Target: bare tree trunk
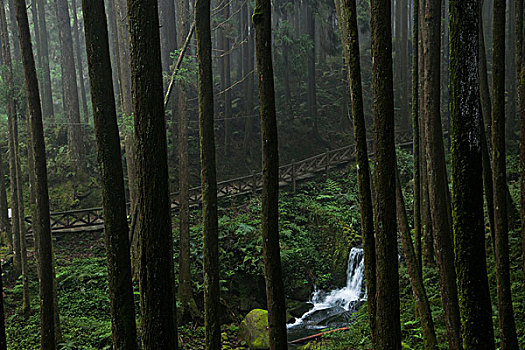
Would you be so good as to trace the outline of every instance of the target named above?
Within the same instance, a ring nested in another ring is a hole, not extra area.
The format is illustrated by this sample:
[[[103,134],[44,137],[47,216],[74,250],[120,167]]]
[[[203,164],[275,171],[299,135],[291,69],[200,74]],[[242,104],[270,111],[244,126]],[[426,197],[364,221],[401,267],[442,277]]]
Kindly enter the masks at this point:
[[[56,349],[55,338],[55,313],[58,313],[53,302],[54,298],[53,280],[54,272],[50,223],[46,157],[39,90],[34,58],[32,49],[25,0],[15,0],[16,8],[16,13],[25,77],[26,92],[30,111],[31,139],[31,144],[34,160],[34,171],[36,202],[36,208],[33,228],[39,240],[38,244],[40,261],[39,278],[41,339],[41,349],[46,350],[52,350]]]
[[[494,201],[495,238],[496,271],[497,285],[498,309],[501,349],[519,349],[518,345],[511,294],[508,231],[506,164],[505,126],[505,18],[506,0],[495,0],[494,4],[493,43],[493,83],[492,128]],[[508,112],[512,113],[512,109]]]
[[[376,289],[376,255],[375,250],[373,201],[370,186],[370,175],[366,129],[364,113],[360,57],[359,36],[357,21],[357,12],[355,0],[350,1],[336,0],[335,3],[337,12],[345,58],[347,65],[348,79],[352,103],[352,109],[357,169],[358,169],[358,180],[362,238],[363,242],[365,263],[365,274],[367,286],[367,297],[370,331],[373,345],[377,344],[376,333],[376,305],[375,301]]]
[[[268,312],[270,346],[271,350],[287,350],[286,310],[279,241],[279,215],[278,211],[279,191],[279,159],[278,136],[276,113],[272,55],[271,0],[256,0],[253,17],[253,22],[255,30],[256,57],[261,124],[263,184],[262,195],[262,220],[263,251]],[[315,54],[313,58],[315,64]]]
[[[47,28],[47,25],[45,13],[45,0],[34,0],[37,7],[39,23],[40,34],[39,36],[40,40],[39,55],[42,61],[41,65],[43,81],[42,84],[42,102],[43,118],[52,122],[54,121],[54,109],[52,91],[51,78],[50,74],[49,53],[48,43],[49,39]]]
[[[100,174],[102,182],[102,190],[104,213],[104,228],[106,239],[106,248],[108,260],[108,274],[112,321],[113,344],[115,349],[137,349],[133,290],[132,281],[125,194],[121,158],[120,140],[115,107],[106,18],[103,0],[90,1],[84,0],[82,6],[85,25],[86,45],[93,105],[95,131],[96,135]]]
[[[480,133],[483,127],[480,106],[478,61],[479,57],[478,39],[479,27],[479,10],[480,2],[476,0],[450,0],[450,85],[452,134],[451,143],[453,197],[452,195],[453,221],[457,277],[463,349],[494,349],[494,340],[491,307],[486,266],[483,208],[482,162],[480,139]]]
[[[428,186],[434,243],[434,247],[440,280],[441,296],[445,313],[447,333],[450,349],[459,349],[461,345],[460,324],[455,270],[454,265],[454,251],[451,222],[449,221],[450,213],[449,194],[444,151],[440,103],[440,46],[441,0],[427,0],[424,10],[425,18],[423,29],[424,61],[424,84],[423,101],[424,107],[425,151],[427,167]]]
[[[177,342],[176,313],[173,254],[168,178],[167,149],[165,114],[163,99],[163,85],[157,0],[128,0],[128,18],[130,41],[130,61],[132,82],[135,132],[136,170],[138,182],[138,232],[140,252],[139,283],[141,295],[141,318],[143,349],[178,349]]]
[[[396,168],[394,121],[394,109],[392,55],[391,2],[387,0],[371,0],[371,11],[372,52],[374,63],[372,81],[374,89],[374,143],[375,165],[374,169],[376,194],[376,218],[375,222],[376,242],[376,263],[377,285],[376,301],[377,305],[376,323],[377,329],[377,349],[384,350],[390,350],[401,349],[401,335],[399,302],[397,233],[395,195],[395,180],[393,176]]]
[[[207,287],[204,292],[205,338],[205,346],[207,350],[221,350],[221,337],[219,311],[220,303],[219,268],[218,233],[217,196],[216,163],[214,125],[214,98],[213,94],[212,53],[210,14],[210,0],[197,0],[195,4],[195,16],[197,47],[197,58],[199,69],[198,95],[199,99],[199,118],[201,169],[203,220],[203,262],[204,282]]]

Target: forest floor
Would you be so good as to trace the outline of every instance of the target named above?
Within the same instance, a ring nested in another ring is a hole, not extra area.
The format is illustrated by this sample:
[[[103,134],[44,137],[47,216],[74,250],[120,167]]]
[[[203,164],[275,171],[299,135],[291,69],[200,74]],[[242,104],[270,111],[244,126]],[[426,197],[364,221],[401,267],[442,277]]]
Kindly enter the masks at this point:
[[[360,245],[359,215],[355,166],[331,173],[330,178],[301,184],[297,194],[282,192],[280,202],[280,226],[283,267],[288,302],[307,301],[314,286],[327,291],[344,284],[349,247]],[[56,274],[63,341],[58,349],[111,349],[111,331],[104,238],[101,232],[55,235]],[[223,306],[228,310],[223,327],[223,349],[246,349],[237,337],[240,322],[250,309],[264,308],[264,285],[260,242],[260,198],[254,198],[221,204],[220,222],[221,266],[221,289]],[[38,283],[33,251],[29,250],[31,306],[33,311],[27,320],[20,313],[22,289],[21,279],[12,280],[10,258],[5,249],[0,251],[4,269],[6,320],[9,349],[39,349]],[[348,331],[334,333],[322,338],[317,344],[311,344],[306,348],[328,350],[371,349],[366,303],[355,315]],[[423,349],[420,323],[416,316],[415,304],[410,287],[406,266],[402,263],[400,267],[400,291],[403,344],[405,349]],[[519,227],[510,231],[512,293],[520,347],[525,348],[525,295],[521,270],[521,256]],[[202,258],[200,213],[195,211],[192,215],[191,243],[193,286],[197,305],[202,307]],[[446,336],[436,267],[430,266],[424,268],[425,282],[441,348],[446,349]],[[187,324],[179,327],[179,341],[182,349],[195,350],[203,349],[204,329],[200,324]],[[409,213],[412,202],[411,155],[399,151],[398,158]],[[489,280],[497,338],[497,319],[495,265],[487,230],[487,247]],[[508,158],[510,192],[516,202],[519,193],[519,157],[511,154]],[[139,309],[138,288],[135,284],[135,296],[138,321]],[[173,223],[176,248],[178,245],[177,232],[178,222]],[[179,254],[175,248],[175,259]]]

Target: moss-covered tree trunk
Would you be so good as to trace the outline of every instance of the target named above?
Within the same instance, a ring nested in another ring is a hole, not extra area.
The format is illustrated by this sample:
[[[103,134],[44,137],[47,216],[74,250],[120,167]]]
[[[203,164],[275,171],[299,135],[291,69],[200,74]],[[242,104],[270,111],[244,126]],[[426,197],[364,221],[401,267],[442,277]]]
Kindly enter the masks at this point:
[[[494,340],[492,324],[491,305],[488,286],[485,245],[483,203],[482,162],[480,134],[483,127],[479,89],[478,61],[479,57],[478,39],[479,25],[479,8],[480,4],[478,0],[450,0],[450,65],[451,123],[452,130],[451,145],[452,169],[452,205],[459,306],[463,349],[494,349]]]
[[[373,344],[376,344],[376,328],[375,324],[376,310],[375,300],[376,290],[375,242],[373,222],[373,207],[372,194],[370,188],[370,174],[367,144],[366,126],[364,114],[360,57],[359,36],[357,21],[356,0],[335,0],[345,58],[347,66],[348,79],[351,97],[355,145],[356,162],[357,166],[362,239],[363,243],[365,263],[365,274],[367,289],[367,298],[370,330]]]
[[[279,159],[278,140],[272,55],[271,0],[256,0],[254,12],[252,18],[255,30],[256,63],[258,82],[261,126],[263,183],[262,196],[262,219],[263,251],[265,271],[266,292],[268,309],[270,346],[271,350],[282,350],[287,348],[286,310],[279,241],[279,215],[278,211],[279,191]]]
[[[163,99],[163,88],[158,11],[157,0],[127,0],[130,43],[130,59],[134,115],[136,160],[136,169],[138,185],[137,201],[138,211],[138,229],[140,260],[139,267],[139,278],[141,313],[142,344],[145,350],[162,349],[177,349],[176,311],[174,286],[173,242],[172,238],[168,182],[166,126]]]
[[[525,221],[525,147],[520,147],[520,182],[521,194],[520,198],[521,210],[520,215],[522,224],[521,228],[522,248],[522,256],[525,256],[525,225],[523,224]],[[520,76],[520,82],[519,87],[520,91],[519,100],[520,124],[520,144],[525,146],[525,63],[522,61]],[[523,12],[523,21],[522,48],[522,52],[525,53],[525,9]],[[524,290],[525,288],[525,259],[523,259],[523,274]]]
[[[55,312],[59,313],[54,304],[54,295],[53,280],[54,272],[51,233],[50,223],[46,157],[39,90],[34,58],[32,49],[25,0],[15,0],[15,6],[25,79],[26,92],[30,114],[31,138],[34,166],[34,185],[36,198],[36,208],[33,220],[33,229],[38,240],[39,257],[40,261],[39,278],[41,346],[42,350],[52,350],[56,349],[55,338]]]
[[[376,296],[377,308],[376,315],[377,337],[377,349],[384,350],[390,350],[401,349],[401,340],[399,298],[399,284],[396,213],[395,200],[395,179],[392,175],[396,168],[394,121],[394,110],[392,56],[391,2],[387,0],[371,0],[371,18],[373,69],[372,78],[374,94],[374,135],[376,207],[375,225],[376,239],[376,262],[377,288]]]
[[[109,49],[106,15],[103,0],[82,0],[82,7],[85,26],[86,45],[88,62],[97,146],[100,176],[102,184],[102,194],[104,213],[104,228],[106,244],[113,341],[113,349],[137,349],[135,316],[128,233],[128,227],[119,132],[117,124]]]
[[[214,107],[212,61],[211,24],[210,25],[211,9],[210,0],[197,0],[195,4],[195,18],[197,45],[197,57],[199,69],[198,91],[199,101],[199,119],[201,171],[203,215],[203,242],[204,302],[205,332],[205,346],[207,350],[221,350],[221,339],[219,310],[220,304],[219,269],[217,199],[216,165],[214,123]]]
[[[401,236],[403,251],[409,275],[412,291],[416,302],[418,313],[421,323],[425,349],[437,349],[438,345],[429,301],[426,292],[423,280],[423,276],[417,260],[413,244],[404,200],[401,185],[399,178],[399,171],[396,167],[396,204],[399,229]]]
[[[423,116],[426,141],[425,142],[426,169],[428,180],[428,190],[434,242],[434,248],[440,280],[441,297],[443,304],[448,340],[450,349],[459,349],[461,345],[460,326],[455,269],[454,264],[454,252],[451,221],[449,221],[450,209],[447,174],[446,169],[441,118],[440,93],[441,86],[440,82],[441,0],[426,0],[424,10],[423,37],[424,72],[423,99]]]
[[[494,196],[495,244],[497,290],[499,323],[501,344],[501,349],[518,349],[518,346],[511,293],[508,231],[506,165],[505,134],[505,46],[506,0],[494,0],[493,42],[493,76],[492,133],[492,144]]]
[[[3,282],[1,278],[0,279],[0,350],[7,350],[7,345],[6,330],[5,323],[4,302],[4,295]],[[2,269],[0,265],[0,276],[2,273]],[[3,8],[3,3],[2,6]]]

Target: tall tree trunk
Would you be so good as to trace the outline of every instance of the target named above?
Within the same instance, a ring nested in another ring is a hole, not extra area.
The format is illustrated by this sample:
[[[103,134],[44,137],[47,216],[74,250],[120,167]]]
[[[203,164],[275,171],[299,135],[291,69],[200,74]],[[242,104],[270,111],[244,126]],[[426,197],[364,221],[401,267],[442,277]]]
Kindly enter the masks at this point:
[[[454,252],[451,222],[449,221],[450,213],[449,197],[447,175],[446,170],[440,109],[440,46],[441,0],[427,0],[424,9],[423,39],[424,51],[424,88],[423,92],[425,143],[430,211],[432,220],[432,229],[434,241],[434,248],[440,279],[441,296],[446,320],[445,321],[450,349],[459,349],[461,345],[460,324],[455,270],[454,265]]]
[[[401,340],[399,298],[399,284],[396,213],[395,200],[395,180],[392,176],[396,168],[394,121],[393,75],[392,68],[391,2],[387,0],[371,0],[371,9],[372,54],[374,63],[372,80],[374,91],[374,149],[375,159],[376,217],[375,223],[376,241],[376,259],[377,291],[376,296],[377,308],[376,315],[377,337],[377,349],[384,350],[390,350],[401,349]]]
[[[394,64],[395,68],[394,72],[395,94],[396,105],[398,109],[396,121],[396,126],[403,130],[408,130],[410,125],[409,120],[409,109],[408,98],[409,94],[408,85],[408,66],[409,68],[408,58],[408,0],[396,0],[395,5],[395,60]]]
[[[67,117],[68,125],[68,141],[71,160],[74,170],[78,171],[81,167],[83,151],[83,141],[80,116],[76,73],[74,55],[71,27],[67,0],[55,0],[56,10],[60,41],[62,72],[63,73],[62,80],[64,91],[65,113]]]
[[[173,60],[171,56],[177,48],[177,38],[180,34],[178,31],[176,17],[176,8],[174,0],[159,0],[159,7],[160,31],[161,43],[162,63],[163,71],[168,72],[173,64]],[[187,32],[186,32],[181,35],[187,35]]]
[[[49,211],[49,202],[47,180],[47,172],[46,157],[39,90],[34,58],[32,49],[25,0],[15,0],[16,8],[16,14],[25,78],[26,93],[30,112],[31,138],[31,144],[34,160],[34,185],[36,197],[36,206],[33,229],[39,241],[38,245],[40,262],[39,278],[40,313],[41,335],[41,349],[46,350],[52,350],[56,349],[55,338],[55,313],[58,313],[53,302],[54,298],[53,278],[54,274],[51,233]]]
[[[316,23],[313,8],[314,4],[312,3],[305,2],[306,18],[306,24],[307,34],[311,41],[312,45],[307,54],[308,74],[308,97],[307,101],[308,109],[308,116],[311,120],[312,134],[317,140],[322,141],[319,133],[317,97],[316,66],[316,57],[315,34]]]
[[[78,75],[78,79],[80,90],[81,101],[82,107],[82,111],[84,116],[84,120],[87,124],[90,118],[88,112],[87,97],[85,84],[84,79],[84,74],[82,54],[80,38],[80,34],[81,30],[79,27],[77,16],[77,4],[76,0],[71,0],[72,13],[73,19],[73,23],[72,32],[74,41],[74,45],[76,60],[76,64]]]
[[[425,289],[422,275],[412,243],[412,238],[410,234],[410,230],[401,185],[399,178],[399,171],[396,167],[396,202],[399,230],[401,234],[401,239],[405,258],[409,274],[410,281],[414,297],[416,302],[418,313],[421,323],[424,340],[425,349],[437,349],[438,345],[434,327],[430,305]]]
[[[131,268],[125,195],[119,133],[117,122],[112,77],[111,62],[109,52],[108,36],[106,15],[103,0],[82,0],[82,7],[85,26],[87,57],[88,62],[97,146],[100,176],[102,183],[103,210],[107,257],[113,341],[114,349],[137,349],[133,289],[131,275]]]
[[[518,346],[511,293],[508,230],[506,167],[505,126],[505,15],[506,4],[505,0],[495,0],[494,4],[493,43],[493,86],[492,127],[494,202],[496,268],[498,305],[499,324],[502,349],[518,349]]]
[[[174,271],[168,179],[167,150],[165,114],[163,100],[163,89],[160,42],[157,0],[128,0],[128,19],[130,39],[130,61],[132,82],[135,130],[136,170],[138,181],[138,232],[140,251],[139,283],[141,296],[141,321],[143,349],[177,349],[176,307],[174,288]]]
[[[419,30],[420,25],[419,19],[420,5],[419,7],[420,0],[413,0],[413,16],[412,39],[412,118],[413,140],[413,155],[414,159],[413,172],[414,186],[413,184],[414,194],[413,206],[414,228],[415,253],[421,275],[423,263],[422,258],[422,246],[421,207],[421,164],[420,149],[419,102],[419,63],[420,59],[419,54],[420,41]]]
[[[248,165],[252,162],[253,152],[252,148],[253,144],[253,118],[250,118],[254,112],[254,108],[253,104],[254,98],[254,78],[255,74],[254,63],[254,32],[250,18],[251,9],[249,4],[245,4],[246,7],[245,12],[247,17],[246,40],[246,51],[245,58],[247,66],[246,71],[247,76],[244,89],[246,97],[245,110],[245,115],[248,116],[245,121],[244,150],[246,156]]]
[[[6,330],[5,323],[4,302],[4,293],[3,282],[1,278],[0,279],[0,350],[7,350],[7,345]],[[0,275],[2,275],[2,269],[0,264]],[[3,3],[2,6],[3,8]]]
[[[21,50],[20,45],[15,28],[16,28],[17,24],[16,20],[15,5],[14,0],[8,0],[9,12],[8,11],[9,16],[8,20],[10,22],[8,27],[13,28],[10,32],[11,38],[11,42],[13,46],[13,54],[12,58],[16,63],[22,59],[21,54]]]
[[[372,196],[370,188],[370,174],[367,144],[366,126],[364,114],[360,57],[359,36],[357,21],[357,12],[355,0],[346,1],[342,0],[335,0],[342,41],[347,68],[349,86],[351,95],[355,145],[356,161],[357,166],[362,237],[364,250],[365,266],[365,275],[367,286],[367,298],[370,330],[373,344],[377,344],[376,335],[376,306],[375,302],[376,288],[376,263]]]
[[[216,350],[221,349],[221,337],[219,313],[220,299],[219,273],[218,229],[216,163],[214,125],[214,107],[212,61],[212,52],[210,15],[210,0],[196,0],[195,7],[195,15],[197,50],[197,58],[199,69],[198,94],[199,100],[199,123],[202,191],[203,219],[203,261],[204,283],[205,347],[209,350]]]
[[[8,99],[13,102],[7,102],[13,106],[8,106],[8,118],[9,158],[10,197],[11,206],[12,230],[12,236],[14,257],[13,255],[14,272],[16,277],[20,276],[22,269],[22,261],[20,245],[20,235],[18,202],[18,184],[16,176],[17,159],[16,148],[16,139],[13,134],[17,129],[13,124],[17,124],[16,117],[15,101],[11,99]],[[11,97],[14,91],[11,87],[10,91]],[[5,58],[3,62],[9,62]]]
[[[252,17],[255,30],[256,57],[258,84],[261,123],[263,184],[262,195],[262,218],[263,253],[264,261],[267,302],[268,307],[270,347],[271,350],[287,350],[286,311],[279,241],[279,215],[278,211],[279,191],[279,159],[278,136],[275,102],[275,96],[272,55],[271,0],[256,0],[254,12]]]
[[[230,153],[231,143],[231,126],[230,120],[232,116],[232,105],[231,82],[231,64],[230,41],[229,36],[231,32],[228,22],[223,24],[221,31],[223,36],[223,50],[222,54],[224,74],[224,78],[225,78],[223,91],[224,105],[224,124],[225,128],[224,133],[224,153],[225,157],[228,157]],[[230,2],[226,2],[224,6],[224,18],[227,20],[230,16]]]
[[[520,198],[521,208],[521,219],[522,227],[521,225],[522,247],[522,256],[525,257],[525,225],[522,223],[525,223],[525,147],[520,147],[520,182],[521,194]],[[520,113],[520,144],[525,146],[525,63],[523,59],[520,74],[520,85],[519,83],[520,95],[519,105]],[[522,51],[525,55],[525,8],[523,14],[523,23],[522,46]],[[524,288],[525,286],[525,259],[523,259],[523,276]]]
[[[121,102],[119,80],[120,67],[119,56],[119,51],[117,29],[117,25],[114,4],[113,6],[113,1],[105,0],[105,5],[107,16],[109,36],[109,40],[111,61],[113,69],[112,71],[113,77],[113,83],[115,95],[115,103],[117,108],[117,112],[121,110]]]
[[[41,66],[43,82],[42,83],[42,106],[43,116],[45,120],[54,121],[54,110],[51,81],[49,57],[49,47],[48,43],[49,37],[47,29],[47,24],[45,12],[45,0],[34,0],[37,6],[40,34],[39,36],[40,40],[39,55],[42,61]]]
[[[16,120],[12,124],[13,129],[12,134],[14,147],[15,169],[16,191],[15,201],[17,201],[18,217],[17,215],[19,232],[18,236],[20,241],[19,245],[20,247],[20,263],[22,279],[22,313],[26,319],[30,316],[30,300],[28,280],[27,246],[26,241],[25,216],[25,209],[23,195],[23,185],[20,158],[20,144],[18,134],[18,124]]]
[[[189,177],[189,155],[188,134],[189,114],[187,110],[187,97],[186,86],[180,83],[177,90],[178,104],[178,110],[177,114],[179,118],[178,128],[179,156],[179,239],[179,280],[178,295],[182,308],[180,312],[184,319],[198,317],[199,312],[193,297],[191,281],[192,281],[191,270],[190,239],[190,217],[189,192],[190,188]],[[177,35],[177,43],[179,47],[182,47],[190,30],[190,13],[188,0],[177,0],[176,4],[177,24],[178,22]]]
[[[3,157],[1,154],[0,159],[0,216],[0,243],[12,248],[11,225],[8,216],[8,212],[7,193],[4,179],[6,175],[5,171],[6,169]],[[0,336],[1,338],[1,331]]]
[[[456,263],[463,349],[494,349],[494,341],[486,264],[484,230],[482,172],[482,160],[480,140],[480,133],[483,127],[480,106],[478,62],[479,58],[478,38],[479,28],[479,10],[480,2],[476,0],[450,0],[450,86],[452,131],[451,144],[453,193],[452,200]]]
[[[487,139],[487,135],[491,135],[491,130],[492,110],[490,94],[488,82],[487,67],[486,54],[482,14],[482,6],[480,6],[479,35],[479,82],[480,90],[481,110],[483,118],[483,127],[480,135],[483,169],[483,180],[489,223],[493,247],[494,245],[494,212],[493,193],[492,170],[490,154],[491,144]]]

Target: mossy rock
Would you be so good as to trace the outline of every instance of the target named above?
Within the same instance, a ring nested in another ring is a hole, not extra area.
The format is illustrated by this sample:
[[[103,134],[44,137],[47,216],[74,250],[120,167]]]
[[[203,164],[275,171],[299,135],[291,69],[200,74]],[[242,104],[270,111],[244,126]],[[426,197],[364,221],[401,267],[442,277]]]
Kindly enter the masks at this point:
[[[259,309],[251,310],[241,323],[239,329],[239,338],[244,341],[245,341],[249,348],[253,350],[264,350],[270,348],[269,342],[268,323],[268,312],[265,310]]]

